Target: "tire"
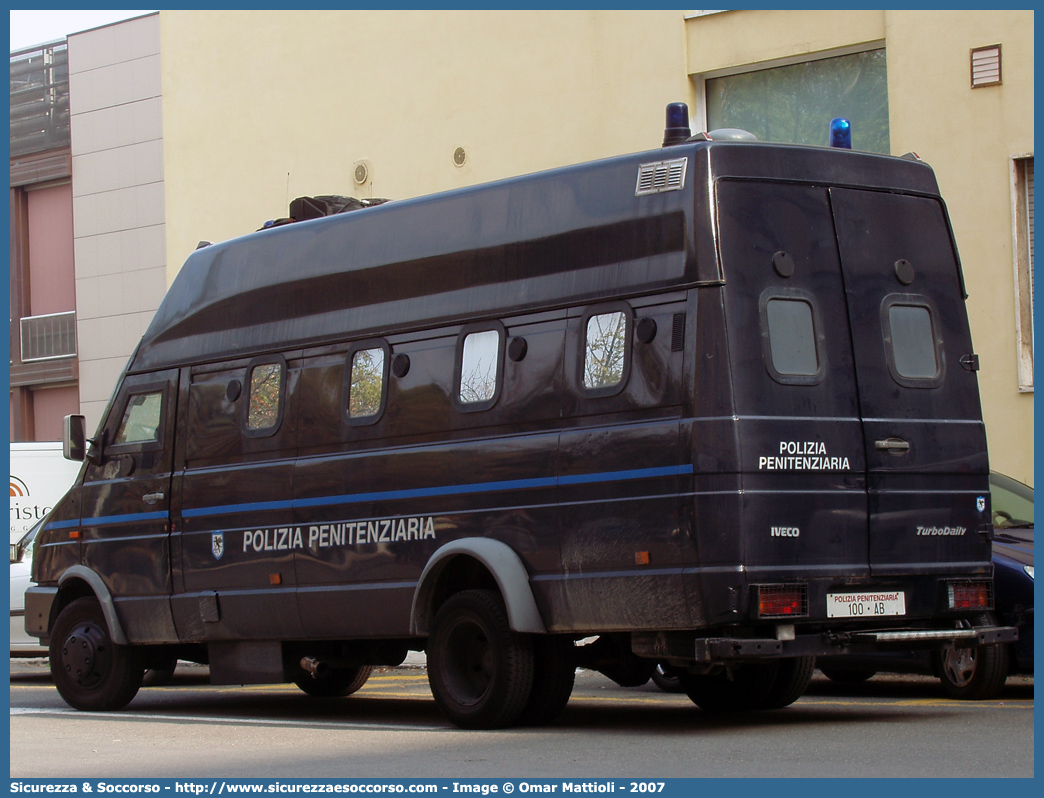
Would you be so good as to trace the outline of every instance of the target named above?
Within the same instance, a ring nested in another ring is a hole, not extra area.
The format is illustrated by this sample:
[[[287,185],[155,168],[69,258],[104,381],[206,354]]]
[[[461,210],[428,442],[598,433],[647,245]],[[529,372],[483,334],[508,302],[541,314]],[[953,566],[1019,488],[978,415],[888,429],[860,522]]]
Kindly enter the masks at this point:
[[[658,662],[651,678],[652,680],[661,691],[669,693],[681,693],[685,691],[677,672],[668,667]]]
[[[875,675],[878,671],[869,669],[847,669],[826,665],[820,665],[819,667],[824,676],[833,681],[845,684],[854,684],[866,681]]]
[[[293,678],[296,686],[309,696],[320,698],[345,697],[356,692],[366,683],[373,671],[373,666],[362,666],[353,668],[332,669],[317,678],[303,671]]]
[[[783,659],[779,661],[775,680],[768,694],[757,708],[767,710],[779,709],[788,706],[793,703],[805,693],[811,681],[815,667],[815,657],[799,657]]]
[[[556,636],[537,636],[532,639],[534,659],[533,686],[529,698],[518,719],[519,725],[541,726],[549,723],[559,716],[568,702],[575,682],[576,665],[575,648],[571,638]]]
[[[943,688],[950,697],[963,700],[982,700],[995,698],[999,695],[1007,678],[1009,667],[1009,651],[1003,643],[993,645],[962,649],[949,649],[933,653],[934,665],[942,682]],[[972,619],[973,626],[990,625],[994,620],[986,613]]]
[[[680,674],[680,680],[684,691],[692,702],[707,712],[741,712],[762,708],[776,682],[779,665],[776,661],[764,663],[742,664],[729,667],[721,673],[712,675]]]
[[[117,645],[112,642],[100,605],[94,597],[83,597],[73,601],[61,611],[52,629],[49,653],[51,674],[59,693],[70,706],[80,710],[101,711],[117,710],[127,705],[137,693],[142,683],[144,671],[140,654],[134,647]]]
[[[428,645],[428,679],[435,700],[441,711],[458,727],[469,729],[491,729],[509,726],[519,718],[530,697],[533,679],[534,657],[531,637],[511,631],[503,601],[497,592],[485,590],[467,590],[451,596],[437,613]]]

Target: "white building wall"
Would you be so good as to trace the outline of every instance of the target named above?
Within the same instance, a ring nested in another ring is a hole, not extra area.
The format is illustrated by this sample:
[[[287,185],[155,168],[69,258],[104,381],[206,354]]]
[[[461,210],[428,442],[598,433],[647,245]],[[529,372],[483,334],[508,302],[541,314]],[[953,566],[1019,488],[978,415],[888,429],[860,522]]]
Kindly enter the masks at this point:
[[[166,259],[159,15],[154,14],[69,36],[69,50],[74,246],[75,256],[80,405],[91,431],[96,427],[118,377],[159,304],[166,289]]]

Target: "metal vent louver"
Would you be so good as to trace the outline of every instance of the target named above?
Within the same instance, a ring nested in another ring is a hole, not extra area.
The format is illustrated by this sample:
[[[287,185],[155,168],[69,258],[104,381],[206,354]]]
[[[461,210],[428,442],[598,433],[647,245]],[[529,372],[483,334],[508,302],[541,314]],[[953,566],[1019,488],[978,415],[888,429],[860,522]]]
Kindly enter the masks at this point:
[[[1000,45],[981,48],[971,50],[971,88],[1001,84],[1001,49]]]
[[[640,196],[650,194],[683,189],[684,187],[687,164],[687,157],[644,164],[639,166],[635,195]]]

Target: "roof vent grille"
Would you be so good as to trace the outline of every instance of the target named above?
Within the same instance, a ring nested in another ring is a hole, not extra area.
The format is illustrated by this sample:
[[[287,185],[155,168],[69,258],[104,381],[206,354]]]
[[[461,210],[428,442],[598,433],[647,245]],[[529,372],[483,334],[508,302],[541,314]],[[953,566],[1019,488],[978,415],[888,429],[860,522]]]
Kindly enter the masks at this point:
[[[640,196],[650,194],[683,189],[684,187],[687,164],[687,158],[675,159],[643,164],[639,166],[635,195]]]

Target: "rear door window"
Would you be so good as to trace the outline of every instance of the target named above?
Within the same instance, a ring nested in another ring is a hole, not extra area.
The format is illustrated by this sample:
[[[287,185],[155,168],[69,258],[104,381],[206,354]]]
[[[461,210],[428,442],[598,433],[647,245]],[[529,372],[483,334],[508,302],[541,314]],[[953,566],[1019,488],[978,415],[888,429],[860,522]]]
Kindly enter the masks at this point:
[[[939,376],[939,361],[930,310],[926,306],[899,304],[893,304],[888,309],[887,314],[891,340],[892,358],[896,372],[902,377],[909,379],[925,379],[932,380]]]
[[[769,372],[776,381],[786,384],[810,384],[820,382],[823,372],[823,366],[819,343],[820,330],[813,299],[807,292],[793,289],[774,289],[763,295],[761,302],[761,319],[765,361]]]
[[[943,359],[941,355],[942,342],[938,333],[938,327],[932,305],[927,298],[916,295],[893,295],[885,296],[881,306],[881,324],[887,364],[891,376],[899,385],[912,388],[930,388],[940,384],[944,376]]]

